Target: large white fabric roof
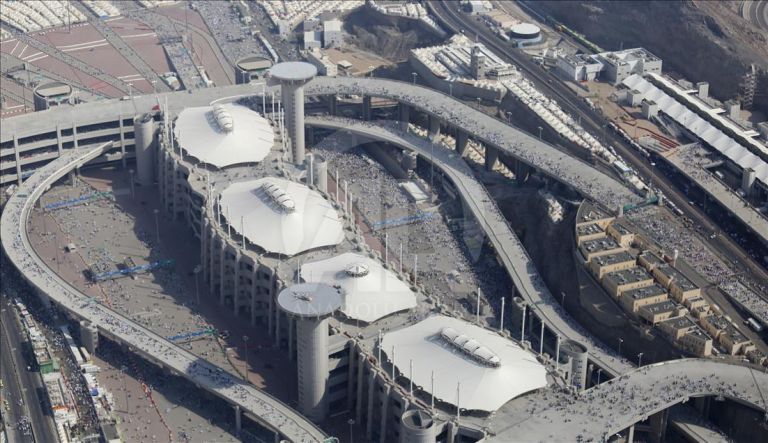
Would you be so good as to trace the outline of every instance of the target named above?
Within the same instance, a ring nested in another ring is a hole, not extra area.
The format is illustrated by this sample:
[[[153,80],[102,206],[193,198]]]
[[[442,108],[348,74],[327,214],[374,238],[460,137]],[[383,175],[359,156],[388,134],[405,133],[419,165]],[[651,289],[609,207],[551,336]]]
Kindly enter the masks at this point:
[[[348,252],[328,259],[302,264],[300,277],[306,282],[321,282],[341,289],[342,303],[341,311],[348,317],[370,323],[393,313],[414,308],[416,304],[416,294],[392,272],[384,268],[378,261],[359,254]]]
[[[217,120],[212,106],[186,108],[179,114],[174,126],[174,133],[177,141],[187,154],[205,163],[221,168],[237,164],[262,161],[268,154],[274,144],[274,133],[269,121],[254,111],[244,106],[228,103],[219,106],[229,114],[233,128],[228,132],[221,128]]]
[[[493,412],[509,401],[527,392],[541,388],[547,385],[545,367],[537,361],[535,355],[523,349],[514,342],[494,332],[453,317],[435,315],[409,327],[385,334],[382,341],[382,349],[391,358],[393,345],[395,349],[395,365],[406,378],[410,373],[410,362],[413,361],[413,383],[428,393],[431,389],[431,374],[435,374],[434,393],[436,398],[455,406],[457,401],[457,386],[459,386],[459,407],[463,409]],[[443,328],[450,328],[459,334],[475,340],[501,359],[498,368],[486,365],[472,358],[440,335]]]
[[[768,164],[758,156],[732,138],[666,93],[639,75],[633,74],[622,81],[623,84],[632,90],[637,90],[642,94],[642,98],[657,103],[660,111],[662,111],[680,125],[686,128],[702,140],[741,167],[754,169],[757,180],[768,185]]]
[[[305,185],[280,178],[271,177],[234,183],[227,187],[221,194],[221,206],[224,217],[230,221],[232,229],[241,234],[244,228],[244,235],[252,243],[271,253],[292,255],[315,248],[339,244],[343,239],[343,224],[341,218],[329,201],[325,200],[318,192],[310,190]],[[284,191],[284,195],[292,200],[294,208],[289,210],[277,203],[265,190],[264,184],[276,185]]]

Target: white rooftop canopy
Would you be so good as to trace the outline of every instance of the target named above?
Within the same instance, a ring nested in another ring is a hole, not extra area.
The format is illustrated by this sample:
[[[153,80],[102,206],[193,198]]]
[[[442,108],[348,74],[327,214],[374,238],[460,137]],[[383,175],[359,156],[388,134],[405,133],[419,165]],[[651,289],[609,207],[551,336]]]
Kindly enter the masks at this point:
[[[642,94],[642,98],[654,102],[659,106],[659,110],[665,113],[676,122],[690,131],[720,153],[744,169],[754,169],[757,180],[768,186],[768,164],[757,155],[709,122],[704,119],[656,86],[637,74],[633,74],[621,82],[631,90],[636,90]]]
[[[274,132],[268,120],[247,107],[235,104],[224,104],[220,105],[186,108],[179,115],[174,126],[174,133],[177,141],[187,154],[204,163],[210,164],[218,168],[244,163],[260,162],[269,154],[274,142]]]
[[[413,363],[413,382],[426,392],[430,392],[432,371],[435,376],[435,398],[456,406],[458,385],[459,389],[459,407],[463,409],[493,412],[509,401],[527,392],[541,388],[547,385],[545,367],[537,361],[535,355],[523,349],[514,342],[494,332],[453,317],[435,315],[416,324],[384,335],[381,348],[391,358],[393,345],[395,350],[395,365],[405,377],[409,376],[411,360]],[[470,343],[473,349],[465,349]],[[454,337],[453,341],[445,337]]]
[[[301,265],[301,277],[304,281],[313,282],[319,282],[340,288],[343,300],[341,310],[347,317],[370,323],[396,312],[414,308],[416,304],[416,296],[406,283],[400,280],[397,275],[383,267],[378,261],[359,254],[348,252],[331,258]]]
[[[318,193],[299,183],[275,177],[232,183],[221,194],[221,211],[235,231],[244,235],[252,243],[271,253],[294,255],[310,249],[339,244],[343,239],[343,223],[333,206]]]

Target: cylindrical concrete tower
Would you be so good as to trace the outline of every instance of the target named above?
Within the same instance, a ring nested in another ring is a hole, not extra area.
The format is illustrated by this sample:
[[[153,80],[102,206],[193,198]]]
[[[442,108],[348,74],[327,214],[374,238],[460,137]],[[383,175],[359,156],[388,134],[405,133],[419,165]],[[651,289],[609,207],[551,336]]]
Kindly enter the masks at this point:
[[[269,71],[270,85],[281,84],[281,97],[285,113],[286,127],[291,146],[293,163],[297,165],[302,165],[305,157],[304,96],[303,86],[317,75],[317,69],[314,65],[304,62],[285,62],[274,65]]]
[[[328,165],[327,160],[322,156],[314,153],[313,158],[313,181],[318,190],[325,193],[327,192],[328,174]]]
[[[588,363],[588,349],[582,344],[570,339],[568,339],[563,341],[560,348],[563,353],[571,358],[571,384],[579,388],[579,390],[583,390],[586,385],[586,378]]]
[[[98,343],[98,331],[96,327],[87,321],[84,320],[80,322],[80,336],[81,342],[88,352],[92,354],[95,354]]]
[[[154,157],[155,137],[155,126],[151,114],[145,114],[134,118],[134,125],[135,148],[136,162],[136,176],[138,183],[144,186],[150,186],[154,181],[154,167],[155,161]]]
[[[48,109],[52,106],[56,106],[62,103],[70,103],[72,96],[73,90],[70,85],[60,82],[49,82],[40,85],[33,90],[33,98],[35,112]]]
[[[279,293],[277,301],[281,310],[291,317],[296,319],[297,325],[296,329],[298,378],[298,400],[300,412],[317,423],[323,421],[327,415],[326,387],[329,375],[328,364],[328,319],[341,305],[341,297],[338,291],[332,287],[321,283],[303,283],[286,288]]]
[[[426,411],[413,409],[406,411],[401,418],[400,443],[434,443],[436,439],[436,427],[432,415]]]

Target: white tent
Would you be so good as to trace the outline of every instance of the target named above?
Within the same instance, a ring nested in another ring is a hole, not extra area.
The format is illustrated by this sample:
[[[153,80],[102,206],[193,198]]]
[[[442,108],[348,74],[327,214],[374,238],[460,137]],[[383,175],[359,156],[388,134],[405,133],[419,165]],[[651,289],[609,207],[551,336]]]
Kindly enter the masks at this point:
[[[385,334],[382,341],[382,349],[390,359],[393,346],[395,350],[395,365],[403,376],[410,377],[410,365],[413,361],[413,385],[431,393],[431,378],[433,371],[435,376],[434,391],[435,398],[456,406],[457,400],[457,388],[459,388],[458,404],[461,409],[493,412],[509,401],[523,394],[546,386],[546,368],[536,358],[534,354],[521,348],[518,344],[494,332],[453,317],[435,315],[411,326]],[[442,332],[447,328],[474,341],[487,350],[488,355],[498,357],[498,366],[486,364],[448,341]]]
[[[384,268],[378,261],[365,256],[349,252],[328,259],[302,264],[301,269],[301,278],[308,282],[321,282],[339,288],[342,294],[343,300],[341,311],[348,317],[370,323],[396,312],[414,308],[416,304],[416,296],[409,286],[398,278],[396,274]]]
[[[339,244],[343,239],[343,224],[341,218],[329,201],[325,200],[321,195],[302,184],[279,178],[270,177],[230,184],[221,194],[221,211],[235,232],[242,233],[243,228],[246,239],[270,253],[290,255],[321,247]],[[273,195],[275,187],[280,188],[282,199],[289,198],[292,204],[290,209],[276,201]],[[267,191],[272,189],[272,195]]]
[[[249,108],[233,103],[213,106],[185,108],[179,115],[174,126],[176,140],[186,153],[202,162],[221,168],[237,164],[259,162],[269,154],[274,142],[274,132],[268,120]]]

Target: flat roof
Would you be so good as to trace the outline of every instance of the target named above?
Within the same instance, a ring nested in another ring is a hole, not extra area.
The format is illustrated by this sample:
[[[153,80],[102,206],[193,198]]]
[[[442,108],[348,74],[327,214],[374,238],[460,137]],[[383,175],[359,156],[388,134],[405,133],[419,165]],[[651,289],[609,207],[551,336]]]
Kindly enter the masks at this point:
[[[274,65],[273,64],[272,60],[265,57],[259,56],[252,56],[241,59],[237,62],[237,66],[244,70],[249,71],[264,69],[269,68]]]
[[[282,254],[291,256],[312,249],[339,244],[344,238],[342,219],[330,202],[317,192],[302,184],[276,177],[258,179],[232,183],[221,194],[221,211],[234,231],[244,235],[253,244],[270,253]],[[275,189],[281,192],[279,197],[290,200],[276,201],[274,193],[267,192],[266,185],[275,185]]]
[[[679,330],[677,329],[691,328],[696,326],[696,323],[690,318],[686,316],[679,317],[673,318],[659,322],[669,328]]]
[[[34,93],[40,96],[45,97],[50,97],[57,96],[68,95],[72,93],[72,87],[66,83],[60,82],[50,82],[41,85],[34,89]]]
[[[673,279],[672,284],[684,290],[689,290],[699,288],[694,283],[678,270],[668,264],[661,264],[657,268],[669,277]]]
[[[309,80],[317,75],[317,68],[312,64],[305,62],[283,62],[272,66],[269,71],[271,77],[278,80],[294,81]]]
[[[642,281],[645,280],[652,279],[652,277],[645,269],[638,267],[634,267],[632,268],[608,273],[603,277],[606,279],[614,282],[619,285],[624,285]]]
[[[521,348],[518,344],[493,331],[485,329],[460,319],[441,315],[435,315],[411,326],[383,335],[382,349],[391,361],[394,346],[395,365],[404,376],[410,376],[410,364],[413,363],[413,383],[429,393],[431,389],[431,376],[435,375],[434,394],[436,398],[453,405],[457,404],[457,388],[459,392],[458,406],[463,409],[493,412],[509,401],[523,394],[547,386],[546,369],[536,358],[534,354]],[[497,367],[485,365],[461,351],[442,336],[441,331],[446,327],[490,350],[501,361]]]
[[[293,316],[310,318],[315,317],[321,317],[329,315],[341,307],[341,296],[335,288],[322,283],[301,283],[283,289],[278,296],[277,301],[280,308],[285,312]]]
[[[671,300],[665,300],[660,302],[646,305],[640,308],[641,311],[646,311],[652,313],[671,312],[678,308],[678,304]]]
[[[583,242],[580,247],[590,253],[611,250],[618,249],[622,247],[611,238],[601,238]]]
[[[666,289],[662,287],[656,283],[649,286],[641,288],[637,288],[630,290],[626,291],[621,295],[635,299],[641,299],[653,297],[667,293]]]
[[[232,129],[228,131],[222,128],[215,117],[213,106],[193,107],[183,109],[174,123],[174,133],[177,141],[187,154],[204,163],[212,165],[220,169],[236,164],[260,162],[267,156],[274,144],[274,132],[270,122],[258,113],[244,106],[233,104],[218,105],[231,117]]]
[[[630,261],[634,262],[635,258],[629,252],[625,251],[621,251],[614,254],[609,254],[597,257],[593,259],[598,264],[601,266],[605,266],[613,264],[626,262]]]
[[[605,231],[596,223],[589,223],[591,224],[582,225],[577,227],[577,232],[579,236],[595,234],[599,233],[603,233]]]
[[[393,313],[414,308],[417,304],[415,292],[393,272],[384,268],[379,261],[360,254],[349,252],[334,257],[301,265],[300,276],[304,281],[313,282],[321,282],[333,287],[338,288],[342,296],[341,310],[347,317],[370,323]]]

